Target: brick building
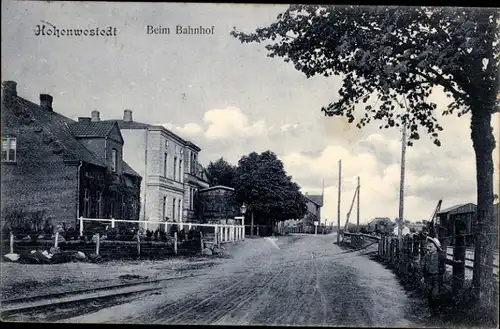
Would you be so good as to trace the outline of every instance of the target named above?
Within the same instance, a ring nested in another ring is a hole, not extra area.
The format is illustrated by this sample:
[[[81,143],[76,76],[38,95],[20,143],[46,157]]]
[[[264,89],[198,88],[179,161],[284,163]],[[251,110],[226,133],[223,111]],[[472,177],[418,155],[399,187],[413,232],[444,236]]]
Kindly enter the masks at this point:
[[[113,218],[137,219],[140,207],[139,201],[141,178],[122,158],[124,142],[118,124],[99,122],[99,112],[94,111],[92,118],[79,118],[78,122],[55,112],[52,106],[52,96],[44,94],[40,95],[40,103],[36,104],[18,96],[15,81],[3,82],[2,109],[2,196],[2,217],[8,216],[10,211],[20,211],[29,212],[45,211],[46,217],[53,225],[64,224],[68,227],[77,227],[79,216],[95,218]]]
[[[141,185],[141,198],[142,206],[140,214],[140,220],[155,222],[171,221],[178,222],[197,221],[194,210],[194,200],[197,190],[209,186],[205,170],[198,162],[199,147],[193,143],[184,139],[162,126],[133,121],[132,111],[127,109],[124,113],[122,120],[107,120],[103,122],[117,123],[122,133],[125,143],[123,150],[123,157],[143,178]],[[158,224],[146,225],[148,229],[157,229]]]

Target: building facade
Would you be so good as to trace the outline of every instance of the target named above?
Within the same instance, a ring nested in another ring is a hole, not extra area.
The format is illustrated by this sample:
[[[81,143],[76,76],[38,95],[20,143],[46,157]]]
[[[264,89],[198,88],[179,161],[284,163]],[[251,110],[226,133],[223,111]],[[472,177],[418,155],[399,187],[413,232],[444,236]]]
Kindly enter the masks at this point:
[[[307,192],[305,195],[307,208],[307,212],[302,221],[304,228],[309,229],[314,228],[314,221],[321,221],[321,209],[323,205],[323,195],[309,195]]]
[[[2,218],[7,218],[10,213],[18,211],[28,214],[42,211],[50,224],[76,228],[80,216],[94,218],[138,219],[140,207],[139,203],[141,178],[122,158],[124,142],[118,124],[99,122],[99,112],[93,110],[93,118],[81,118],[75,121],[56,112],[52,106],[53,97],[46,94],[40,95],[40,104],[35,104],[17,95],[17,84],[13,81],[3,82],[2,108]]]
[[[199,190],[196,200],[196,209],[202,221],[208,223],[219,223],[222,221],[233,220],[236,216],[240,216],[239,210],[240,208],[234,197],[234,188],[219,185]]]
[[[124,110],[123,120],[107,120],[107,122],[116,122],[120,128],[125,142],[123,157],[143,178],[141,185],[141,207],[140,220],[151,222],[193,222],[198,220],[195,215],[194,206],[195,196],[198,190],[209,186],[205,170],[198,162],[199,147],[193,143],[184,139],[162,126],[133,121],[132,110]],[[146,224],[146,229],[156,229],[160,224]]]

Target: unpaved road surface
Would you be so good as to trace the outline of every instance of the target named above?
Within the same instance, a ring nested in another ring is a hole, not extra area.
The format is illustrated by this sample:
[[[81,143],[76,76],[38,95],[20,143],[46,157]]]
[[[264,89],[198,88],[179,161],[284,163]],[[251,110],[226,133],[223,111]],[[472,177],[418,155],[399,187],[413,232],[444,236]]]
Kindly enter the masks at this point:
[[[325,325],[418,327],[422,325],[421,319],[427,311],[424,303],[408,296],[392,272],[358,252],[346,252],[334,244],[336,235],[314,236],[299,235],[274,238],[249,239],[232,246],[229,251],[233,257],[205,270],[205,276],[171,282],[152,294],[144,295],[128,302],[92,313],[64,320],[62,322],[85,323],[199,324],[242,325],[276,324],[281,325]]]

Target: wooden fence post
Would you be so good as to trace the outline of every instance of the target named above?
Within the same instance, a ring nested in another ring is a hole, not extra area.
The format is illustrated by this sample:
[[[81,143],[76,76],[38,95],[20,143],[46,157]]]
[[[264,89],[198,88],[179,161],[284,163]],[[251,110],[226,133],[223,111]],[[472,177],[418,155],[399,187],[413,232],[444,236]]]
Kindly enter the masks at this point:
[[[454,242],[455,240],[453,255],[454,264],[453,265],[453,271],[452,290],[454,294],[458,293],[463,287],[464,282],[465,278],[465,267],[466,249],[465,242],[466,226],[464,221],[456,217],[455,222],[455,233]],[[446,250],[444,254],[447,254]]]
[[[177,243],[178,243],[177,232],[174,232],[174,253],[176,256],[178,252],[178,248]]]
[[[139,259],[141,252],[140,234],[140,232],[138,229],[137,234],[137,255]]]
[[[56,248],[58,247],[59,233],[60,232],[56,232],[55,236],[54,247]]]
[[[83,236],[83,228],[84,230],[83,226],[84,226],[83,216],[80,216],[79,223],[80,225],[79,226],[80,236]]]
[[[96,245],[96,255],[99,255],[100,243],[100,234],[97,234]]]
[[[440,253],[438,250],[439,260],[439,267],[438,265],[439,271],[439,292],[442,292],[444,288],[444,278],[446,271],[446,260],[447,256],[448,240],[447,234],[444,228],[440,228],[440,231],[438,237],[439,241],[441,244],[442,251]]]
[[[10,253],[13,254],[14,252],[14,235],[11,231],[10,233]]]
[[[115,221],[114,217],[111,217],[111,228],[115,228]]]
[[[204,249],[204,245],[203,232],[200,232],[200,243],[201,251],[202,253]]]

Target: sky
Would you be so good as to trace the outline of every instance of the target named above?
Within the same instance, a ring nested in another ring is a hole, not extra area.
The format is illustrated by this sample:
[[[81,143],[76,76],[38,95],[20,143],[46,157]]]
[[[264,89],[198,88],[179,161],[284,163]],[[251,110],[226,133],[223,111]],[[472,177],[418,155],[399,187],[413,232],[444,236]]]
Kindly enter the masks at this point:
[[[272,150],[283,161],[286,170],[300,186],[304,193],[321,194],[324,181],[324,206],[322,210],[322,221],[337,222],[338,162],[342,160],[342,178],[341,213],[343,222],[351,204],[358,175],[361,183],[360,204],[360,222],[365,223],[376,217],[398,217],[401,150],[401,132],[395,129],[379,130],[376,123],[360,130],[343,118],[325,117],[320,109],[336,99],[342,78],[307,77],[279,58],[268,58],[263,44],[242,44],[228,33],[234,28],[247,32],[274,22],[278,14],[288,7],[280,5],[60,2],[21,2],[2,0],[2,81],[13,80],[18,83],[18,95],[38,103],[40,93],[52,94],[54,111],[72,118],[90,116],[91,110],[98,110],[102,119],[121,119],[125,108],[132,110],[135,121],[159,124],[202,147],[199,158],[203,166],[222,157],[234,165],[245,154]],[[439,199],[444,199],[442,208],[469,202],[476,203],[475,164],[469,127],[470,117],[443,116],[439,114],[451,101],[437,88],[430,97],[437,105],[438,119],[444,130],[440,135],[442,147],[435,146],[425,135],[406,151],[404,218],[411,221],[430,219]],[[36,26],[49,23],[59,29],[82,28],[117,28],[117,36],[60,37],[35,35]],[[176,35],[176,25],[213,28],[214,35]],[[495,191],[497,195],[500,180],[498,168],[500,158],[497,147],[494,152],[495,172]],[[170,28],[171,34],[147,34],[148,26]],[[492,121],[495,136],[499,135],[500,117],[497,113]],[[356,206],[350,220],[355,220]]]

